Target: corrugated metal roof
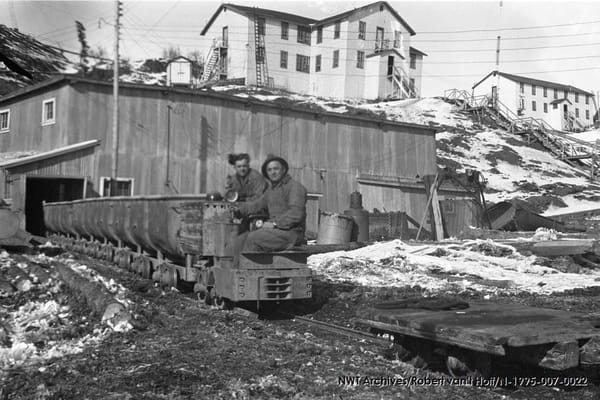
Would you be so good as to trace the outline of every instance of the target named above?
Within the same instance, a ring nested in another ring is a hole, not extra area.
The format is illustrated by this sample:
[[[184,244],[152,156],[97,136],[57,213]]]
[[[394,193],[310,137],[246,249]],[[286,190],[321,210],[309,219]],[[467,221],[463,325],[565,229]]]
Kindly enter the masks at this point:
[[[95,139],[66,146],[48,151],[20,158],[0,162],[0,168],[8,169],[32,163],[74,152],[86,149],[100,144],[100,140],[96,139]]]
[[[182,93],[229,101],[237,103],[241,103],[248,106],[252,105],[282,110],[289,110],[301,113],[305,113],[349,120],[359,120],[371,123],[409,127],[420,129],[433,133],[439,130],[439,128],[408,122],[397,121],[385,119],[376,119],[355,115],[342,114],[333,112],[308,110],[288,105],[277,104],[276,102],[269,103],[255,99],[238,97],[230,94],[224,94],[202,90],[180,87],[175,87],[152,85],[148,85],[136,83],[124,83],[120,82],[118,87],[140,89],[150,91],[159,91],[166,95],[171,92],[178,93]],[[67,75],[62,75],[59,79],[55,78],[34,86],[28,87],[6,96],[0,98],[0,105],[4,101],[37,91],[54,84],[58,84],[62,85],[82,83],[93,85],[112,87],[112,82],[108,81],[103,81]]]

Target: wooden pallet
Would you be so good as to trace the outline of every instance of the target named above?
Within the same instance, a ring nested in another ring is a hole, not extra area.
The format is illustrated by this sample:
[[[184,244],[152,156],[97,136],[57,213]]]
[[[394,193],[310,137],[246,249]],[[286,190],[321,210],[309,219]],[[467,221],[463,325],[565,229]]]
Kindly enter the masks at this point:
[[[483,303],[471,303],[467,309],[437,311],[403,307],[413,305],[405,301],[399,303],[400,308],[391,308],[393,304],[386,304],[386,309],[374,307],[359,312],[357,322],[368,327],[377,332],[423,339],[437,343],[497,356],[515,358],[523,362],[558,371],[585,365],[600,365],[600,318],[581,313],[516,305]]]

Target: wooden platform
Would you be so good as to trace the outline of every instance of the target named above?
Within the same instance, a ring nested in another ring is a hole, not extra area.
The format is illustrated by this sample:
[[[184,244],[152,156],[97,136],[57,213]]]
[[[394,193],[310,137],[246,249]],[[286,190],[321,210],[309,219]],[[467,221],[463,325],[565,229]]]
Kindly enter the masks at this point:
[[[581,364],[600,364],[600,318],[593,318],[586,314],[580,313],[515,305],[483,303],[470,303],[468,308],[462,309],[435,311],[419,308],[405,308],[414,304],[399,301],[399,308],[393,308],[393,304],[387,303],[380,308],[374,307],[359,312],[358,323],[369,327],[377,331],[425,339],[435,342],[499,356],[516,355],[521,358],[547,368],[559,370],[575,367]]]

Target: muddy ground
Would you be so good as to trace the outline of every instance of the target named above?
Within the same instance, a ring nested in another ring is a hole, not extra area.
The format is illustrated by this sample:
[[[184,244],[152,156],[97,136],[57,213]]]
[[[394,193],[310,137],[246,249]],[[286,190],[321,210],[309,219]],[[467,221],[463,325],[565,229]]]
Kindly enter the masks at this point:
[[[450,378],[449,374],[424,365],[419,358],[398,354],[394,347],[365,343],[291,321],[258,319],[252,314],[213,309],[200,303],[189,294],[158,288],[151,283],[105,262],[77,256],[78,260],[126,286],[135,317],[134,328],[127,332],[113,332],[99,344],[87,346],[81,353],[43,361],[27,366],[5,368],[1,373],[0,399],[388,399],[595,399],[600,398],[600,391],[597,380],[592,379],[587,386],[578,388],[534,387],[494,388],[441,383],[435,386],[417,378]],[[420,294],[420,288],[381,289],[323,282],[316,279],[313,301],[295,305],[289,309],[321,320],[350,325],[357,309],[377,302]],[[550,296],[524,295],[513,297],[495,297],[491,301],[520,303],[575,311],[600,312],[600,289],[588,289]],[[71,325],[59,331],[64,335],[81,336],[92,331],[92,325],[83,321],[98,321],[98,317],[86,306],[81,294],[64,288],[58,293],[43,293],[47,296],[60,296],[62,304],[68,304],[74,316]],[[0,299],[0,306],[5,310],[14,309],[30,296],[41,295],[32,291]],[[378,378],[413,379],[412,384],[387,385],[364,377]],[[340,384],[340,377],[361,376],[359,385]],[[476,293],[457,296],[467,301],[482,298]]]

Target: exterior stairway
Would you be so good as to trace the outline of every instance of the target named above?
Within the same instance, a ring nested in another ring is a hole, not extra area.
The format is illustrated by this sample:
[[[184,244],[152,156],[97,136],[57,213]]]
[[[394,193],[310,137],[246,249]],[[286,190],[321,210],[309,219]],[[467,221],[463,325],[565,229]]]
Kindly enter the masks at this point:
[[[210,48],[205,59],[206,61],[201,79],[201,82],[206,82],[210,81],[213,77],[220,75],[217,73],[219,62],[219,51],[216,41],[214,41]]]
[[[505,105],[498,100],[494,100],[489,96],[473,96],[464,90],[452,89],[445,92],[444,98],[465,110],[475,114],[480,118],[484,115],[509,132],[520,135],[525,135],[529,140],[534,139],[556,157],[582,172],[593,180],[600,176],[600,157],[596,157],[600,150],[594,144],[574,138],[567,132],[553,129],[545,120],[531,117],[520,117],[513,112]]]

